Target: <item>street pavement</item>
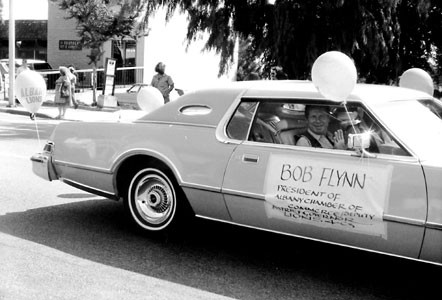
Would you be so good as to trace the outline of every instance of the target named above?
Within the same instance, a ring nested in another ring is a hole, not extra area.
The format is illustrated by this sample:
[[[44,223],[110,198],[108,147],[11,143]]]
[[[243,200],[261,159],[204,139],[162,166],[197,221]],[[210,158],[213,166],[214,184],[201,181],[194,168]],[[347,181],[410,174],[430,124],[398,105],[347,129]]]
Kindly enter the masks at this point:
[[[71,107],[67,109],[64,120],[69,121],[131,121],[139,118],[145,114],[143,111],[126,108],[116,107],[110,107],[106,106],[102,107],[92,106],[92,91],[88,91],[84,92],[76,93],[76,98],[79,102],[78,110]],[[49,92],[46,97],[46,99],[36,114],[36,119],[55,119],[58,115],[58,109],[53,100],[54,94]],[[22,115],[28,115],[30,114],[20,103],[13,106],[10,106],[9,101],[2,98],[0,100],[0,112]],[[100,92],[97,90],[97,97]]]

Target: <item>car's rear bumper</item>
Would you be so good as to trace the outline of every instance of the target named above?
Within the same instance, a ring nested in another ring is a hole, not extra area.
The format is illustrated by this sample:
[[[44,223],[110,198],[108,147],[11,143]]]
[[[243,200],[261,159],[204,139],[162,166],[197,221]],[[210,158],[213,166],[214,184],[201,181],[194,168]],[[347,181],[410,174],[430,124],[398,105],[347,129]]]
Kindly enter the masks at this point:
[[[49,181],[56,180],[58,179],[54,168],[52,163],[51,154],[47,152],[42,152],[44,153],[38,153],[34,154],[31,158],[32,164],[32,169],[35,174],[40,177],[44,179]]]

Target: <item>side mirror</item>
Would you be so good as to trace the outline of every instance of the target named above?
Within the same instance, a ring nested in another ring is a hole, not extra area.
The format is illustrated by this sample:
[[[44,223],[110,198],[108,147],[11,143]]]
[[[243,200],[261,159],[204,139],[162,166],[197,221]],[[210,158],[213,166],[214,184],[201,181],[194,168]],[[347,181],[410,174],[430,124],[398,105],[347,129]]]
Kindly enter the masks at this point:
[[[370,147],[370,139],[371,137],[370,133],[359,133],[357,134],[349,134],[348,137],[348,148],[354,150],[362,150]]]

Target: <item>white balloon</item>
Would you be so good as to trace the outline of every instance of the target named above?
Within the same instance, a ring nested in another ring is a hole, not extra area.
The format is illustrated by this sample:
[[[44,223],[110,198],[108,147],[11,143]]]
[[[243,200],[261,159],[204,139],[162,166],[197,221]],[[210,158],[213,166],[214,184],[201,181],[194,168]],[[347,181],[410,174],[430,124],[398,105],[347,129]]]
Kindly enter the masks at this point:
[[[158,108],[164,104],[164,99],[160,91],[156,88],[151,86],[146,86],[148,87],[143,87],[138,93],[137,98],[137,102],[140,107],[143,111],[150,112]]]
[[[399,85],[401,87],[413,89],[421,91],[433,96],[434,91],[434,87],[433,80],[429,74],[425,71],[419,68],[412,68],[405,71],[400,78]]]
[[[357,73],[356,68],[352,60],[346,55],[338,51],[331,51],[323,54],[317,58],[312,67],[312,80],[317,89],[325,98],[336,101],[341,102],[345,101],[355,87],[357,79]]]
[[[18,75],[16,79],[15,92],[16,95],[21,104],[31,113],[36,113],[41,106],[43,102],[46,98],[46,84],[44,79],[41,74],[35,71],[29,70],[25,70]]]

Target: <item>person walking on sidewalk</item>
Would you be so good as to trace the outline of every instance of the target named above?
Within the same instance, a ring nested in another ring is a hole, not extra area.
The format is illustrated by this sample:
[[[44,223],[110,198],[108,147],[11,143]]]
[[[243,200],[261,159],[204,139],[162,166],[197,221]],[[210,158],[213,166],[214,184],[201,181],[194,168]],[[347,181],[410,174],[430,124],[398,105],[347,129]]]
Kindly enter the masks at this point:
[[[73,65],[71,65],[68,67],[69,71],[69,75],[71,83],[71,95],[72,103],[74,107],[74,109],[77,109],[78,107],[78,101],[76,100],[75,93],[75,89],[77,81],[77,75],[75,69]]]
[[[70,106],[71,98],[71,82],[69,76],[70,72],[67,67],[62,66],[59,68],[60,76],[56,81],[55,96],[54,102],[58,108],[59,115],[55,119],[64,119],[66,111],[68,106]]]
[[[27,63],[27,59],[23,59],[22,61],[22,65],[17,69],[17,73],[16,76],[17,76],[22,72],[27,70],[31,70],[30,69]]]
[[[151,83],[152,86],[156,88],[162,93],[164,100],[165,104],[169,102],[170,100],[169,96],[170,92],[174,89],[174,83],[170,75],[165,74],[165,69],[166,65],[164,63],[160,62],[156,65],[155,70],[157,74],[153,76]]]

